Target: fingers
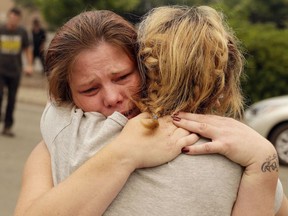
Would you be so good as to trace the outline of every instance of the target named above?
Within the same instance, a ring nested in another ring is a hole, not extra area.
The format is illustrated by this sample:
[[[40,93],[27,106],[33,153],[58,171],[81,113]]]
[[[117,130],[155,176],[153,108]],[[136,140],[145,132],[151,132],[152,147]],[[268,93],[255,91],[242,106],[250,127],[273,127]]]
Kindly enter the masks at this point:
[[[177,115],[177,118],[173,118],[173,122],[176,126],[187,130],[191,132],[199,134],[204,137],[206,137],[211,139],[215,138],[213,137],[218,134],[217,129],[218,131],[218,128],[212,125],[202,122],[198,122],[190,119],[180,118]]]
[[[188,146],[184,147],[182,150],[183,153],[190,155],[208,154],[218,153],[221,154],[225,155],[225,151],[224,150],[220,144],[221,143],[215,142],[207,142],[205,143],[196,145]]]
[[[193,133],[189,135],[181,138],[178,140],[177,145],[178,145],[182,148],[195,144],[200,138],[197,134]],[[183,150],[182,151],[183,153]]]
[[[209,124],[214,125],[218,124],[223,117],[215,115],[201,114],[197,114],[184,112],[180,112],[178,113],[173,115],[172,117],[176,116],[177,117],[181,119],[184,119],[201,123],[205,123]]]

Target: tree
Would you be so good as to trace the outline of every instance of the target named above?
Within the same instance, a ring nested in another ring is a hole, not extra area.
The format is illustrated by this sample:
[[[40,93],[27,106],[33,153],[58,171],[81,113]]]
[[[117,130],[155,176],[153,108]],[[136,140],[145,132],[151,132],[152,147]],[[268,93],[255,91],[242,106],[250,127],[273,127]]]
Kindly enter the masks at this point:
[[[285,28],[287,24],[288,14],[288,1],[284,0],[271,1],[261,0],[253,0],[253,4],[251,4],[249,19],[252,23],[263,23],[272,22],[276,24],[277,28]]]
[[[246,26],[246,33],[242,32],[239,36],[245,47],[246,51],[246,56],[247,62],[245,70],[248,78],[243,83],[244,92],[248,100],[248,104],[270,97],[288,94],[287,84],[288,74],[287,67],[288,69],[288,42],[286,38],[288,37],[288,30],[278,30],[275,26],[267,24],[265,25],[254,25]]]
[[[223,0],[219,1],[221,5],[228,9],[230,9],[225,12],[237,14],[239,16],[243,15],[253,24],[262,23],[260,24],[270,23],[274,23],[277,28],[282,29],[287,28],[288,16],[288,1],[286,0],[244,0],[240,1],[236,0]]]
[[[74,16],[85,10],[94,9],[107,9],[117,11],[130,11],[134,9],[138,5],[140,0],[123,0],[119,1],[111,0],[48,0],[50,1],[44,0],[13,0],[17,3],[25,7],[32,8],[38,7],[44,16],[46,21],[48,22],[51,28],[56,28],[60,26],[69,19]]]

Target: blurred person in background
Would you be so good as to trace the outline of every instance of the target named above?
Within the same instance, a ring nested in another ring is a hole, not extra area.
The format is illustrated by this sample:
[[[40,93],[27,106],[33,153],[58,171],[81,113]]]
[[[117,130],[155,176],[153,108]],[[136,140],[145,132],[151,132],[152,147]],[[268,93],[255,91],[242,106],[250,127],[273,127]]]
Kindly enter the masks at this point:
[[[32,25],[32,29],[33,47],[33,61],[35,64],[35,59],[38,58],[40,60],[42,68],[42,72],[44,75],[44,52],[46,37],[46,33],[45,29],[41,26],[39,19],[35,18],[33,21]]]
[[[15,107],[17,91],[19,86],[22,72],[22,52],[24,52],[26,57],[27,65],[24,71],[27,75],[31,75],[33,71],[32,58],[32,50],[29,41],[27,32],[24,28],[20,26],[21,17],[21,11],[17,8],[13,8],[9,10],[7,16],[7,20],[5,24],[0,27],[0,119],[4,121],[4,126],[2,134],[13,138],[14,134],[11,129],[15,120],[13,116]],[[4,88],[7,88],[7,103],[5,113],[5,115],[2,115],[2,108],[4,93]]]

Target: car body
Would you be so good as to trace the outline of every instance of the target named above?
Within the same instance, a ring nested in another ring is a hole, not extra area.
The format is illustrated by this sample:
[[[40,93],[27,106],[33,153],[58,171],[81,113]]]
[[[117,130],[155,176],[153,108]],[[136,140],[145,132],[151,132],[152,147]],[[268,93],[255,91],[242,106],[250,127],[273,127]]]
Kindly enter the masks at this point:
[[[270,141],[275,147],[277,151],[280,163],[284,165],[288,165],[288,95],[283,96],[275,97],[256,102],[254,105],[253,103],[245,112],[244,117],[244,122],[249,126],[254,129],[259,133]]]

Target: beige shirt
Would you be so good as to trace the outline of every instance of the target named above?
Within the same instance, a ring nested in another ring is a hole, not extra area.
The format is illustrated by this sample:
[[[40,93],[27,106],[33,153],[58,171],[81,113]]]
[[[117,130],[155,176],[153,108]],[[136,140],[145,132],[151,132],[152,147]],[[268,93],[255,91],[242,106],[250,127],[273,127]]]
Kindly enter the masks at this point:
[[[243,169],[237,164],[218,154],[191,156],[182,154],[174,160],[163,165],[153,168],[139,169],[132,173],[124,187],[106,211],[104,215],[138,215],[158,215],[178,215],[201,215],[221,216],[230,215],[234,203],[236,199]],[[41,130],[51,156],[52,164],[53,177],[55,185],[67,178],[70,174],[120,132],[127,121],[126,117],[116,112],[107,118],[98,113],[83,113],[83,111],[74,107],[61,108],[48,105],[43,114],[41,122]],[[207,140],[201,139],[197,144],[199,145]]]

